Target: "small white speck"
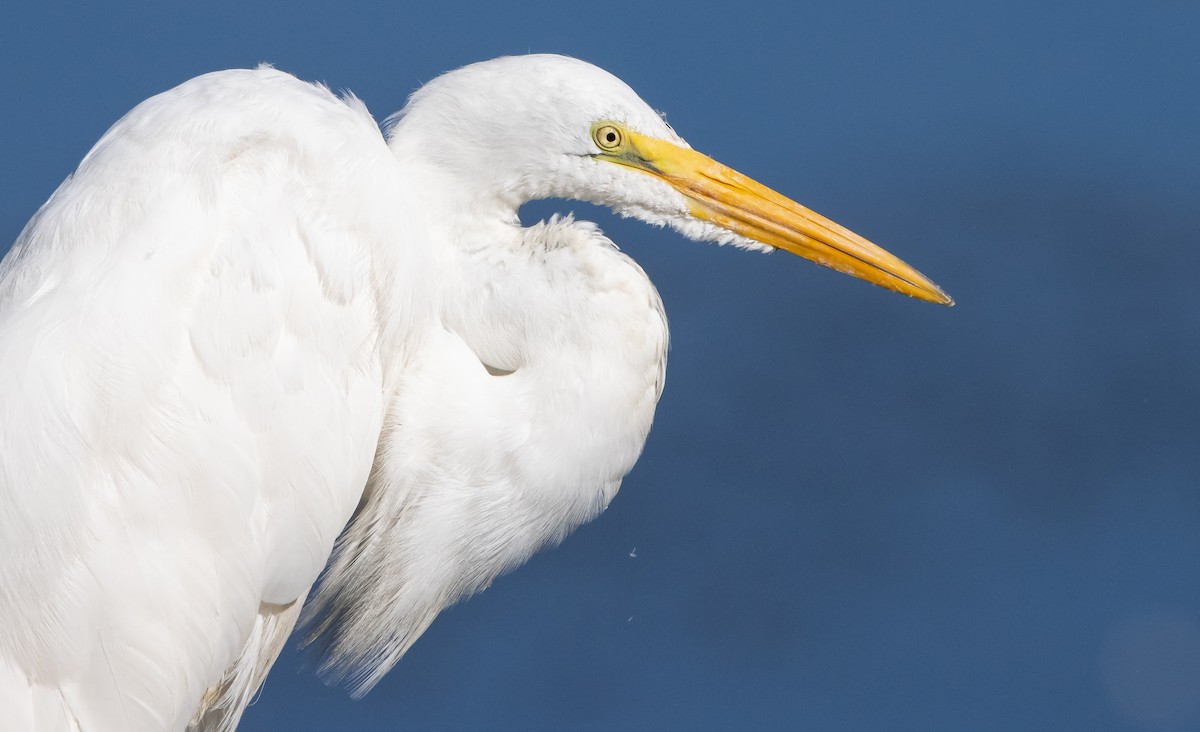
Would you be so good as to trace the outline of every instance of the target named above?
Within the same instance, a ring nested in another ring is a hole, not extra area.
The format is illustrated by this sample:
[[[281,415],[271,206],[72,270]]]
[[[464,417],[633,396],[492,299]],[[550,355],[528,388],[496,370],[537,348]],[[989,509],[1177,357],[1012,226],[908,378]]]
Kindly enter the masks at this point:
[[[631,558],[637,558],[637,550],[635,546],[631,551],[630,551],[628,556]]]
[[[633,616],[629,616],[629,617],[626,622],[629,623],[633,620]]]

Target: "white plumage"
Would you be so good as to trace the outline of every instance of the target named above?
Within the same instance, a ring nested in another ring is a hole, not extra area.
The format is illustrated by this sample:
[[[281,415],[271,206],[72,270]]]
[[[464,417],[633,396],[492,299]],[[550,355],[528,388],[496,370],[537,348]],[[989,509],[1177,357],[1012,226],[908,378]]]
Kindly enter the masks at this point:
[[[786,248],[918,297],[948,302],[932,284],[873,246],[764,189],[695,153],[621,81],[583,62],[551,55],[479,63],[435,80],[415,94],[385,137],[361,103],[269,68],[210,73],[142,103],[112,128],[30,222],[0,267],[0,730],[231,730],[282,646],[326,563],[309,611],[329,669],[350,673],[360,692],[377,682],[444,607],[478,590],[604,509],[641,451],[663,383],[668,332],[658,295],[642,271],[591,225],[563,217],[522,229],[515,212],[527,200],[553,196],[593,201],[699,239]]]

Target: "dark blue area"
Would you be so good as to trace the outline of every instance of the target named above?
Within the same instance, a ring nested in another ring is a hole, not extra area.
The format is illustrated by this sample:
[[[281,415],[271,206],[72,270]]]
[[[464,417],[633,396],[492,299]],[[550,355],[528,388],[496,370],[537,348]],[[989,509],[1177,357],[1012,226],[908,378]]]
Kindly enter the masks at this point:
[[[355,90],[381,118],[437,72],[498,54],[552,51],[586,57],[626,79],[695,146],[867,236],[919,267],[959,301],[952,310],[912,301],[791,258],[699,246],[579,203],[532,203],[527,219],[567,209],[597,221],[659,284],[674,330],[667,387],[645,455],[606,514],[474,600],[445,614],[376,690],[360,702],[321,684],[293,651],[284,655],[243,725],[244,730],[407,729],[1200,730],[1200,124],[1200,5],[1187,1],[998,4],[845,2],[657,5],[611,2],[445,5],[436,10],[399,3],[144,3],[113,7],[18,3],[0,26],[0,239],[7,243],[109,124],[140,100],[203,71],[268,61],[304,77]]]

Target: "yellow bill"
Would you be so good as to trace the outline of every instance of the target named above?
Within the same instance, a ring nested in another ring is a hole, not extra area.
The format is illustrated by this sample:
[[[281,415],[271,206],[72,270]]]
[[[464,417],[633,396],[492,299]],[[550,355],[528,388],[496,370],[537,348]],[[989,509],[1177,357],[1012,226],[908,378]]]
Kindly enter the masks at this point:
[[[871,242],[765,186],[695,151],[630,131],[615,123],[599,122],[593,128],[593,138],[603,151],[599,157],[640,170],[660,178],[685,196],[693,216],[745,237],[804,257],[817,263],[915,298],[951,306],[954,301],[935,284],[906,263]]]

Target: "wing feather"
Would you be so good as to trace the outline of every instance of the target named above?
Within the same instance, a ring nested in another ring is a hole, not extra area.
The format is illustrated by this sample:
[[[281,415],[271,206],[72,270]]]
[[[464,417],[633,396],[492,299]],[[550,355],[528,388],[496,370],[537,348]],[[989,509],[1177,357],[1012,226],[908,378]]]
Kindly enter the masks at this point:
[[[28,225],[0,268],[0,615],[0,727],[52,728],[178,730],[191,719],[202,697],[243,654],[266,606],[298,607],[326,561],[334,541],[357,504],[369,472],[383,417],[385,367],[409,322],[377,282],[401,285],[420,269],[419,218],[403,208],[405,192],[378,129],[361,104],[270,69],[212,73],[150,99],[113,126]],[[256,687],[261,679],[257,656],[243,676]],[[233,695],[243,703],[254,689],[238,689]],[[265,644],[278,653],[277,628]]]

